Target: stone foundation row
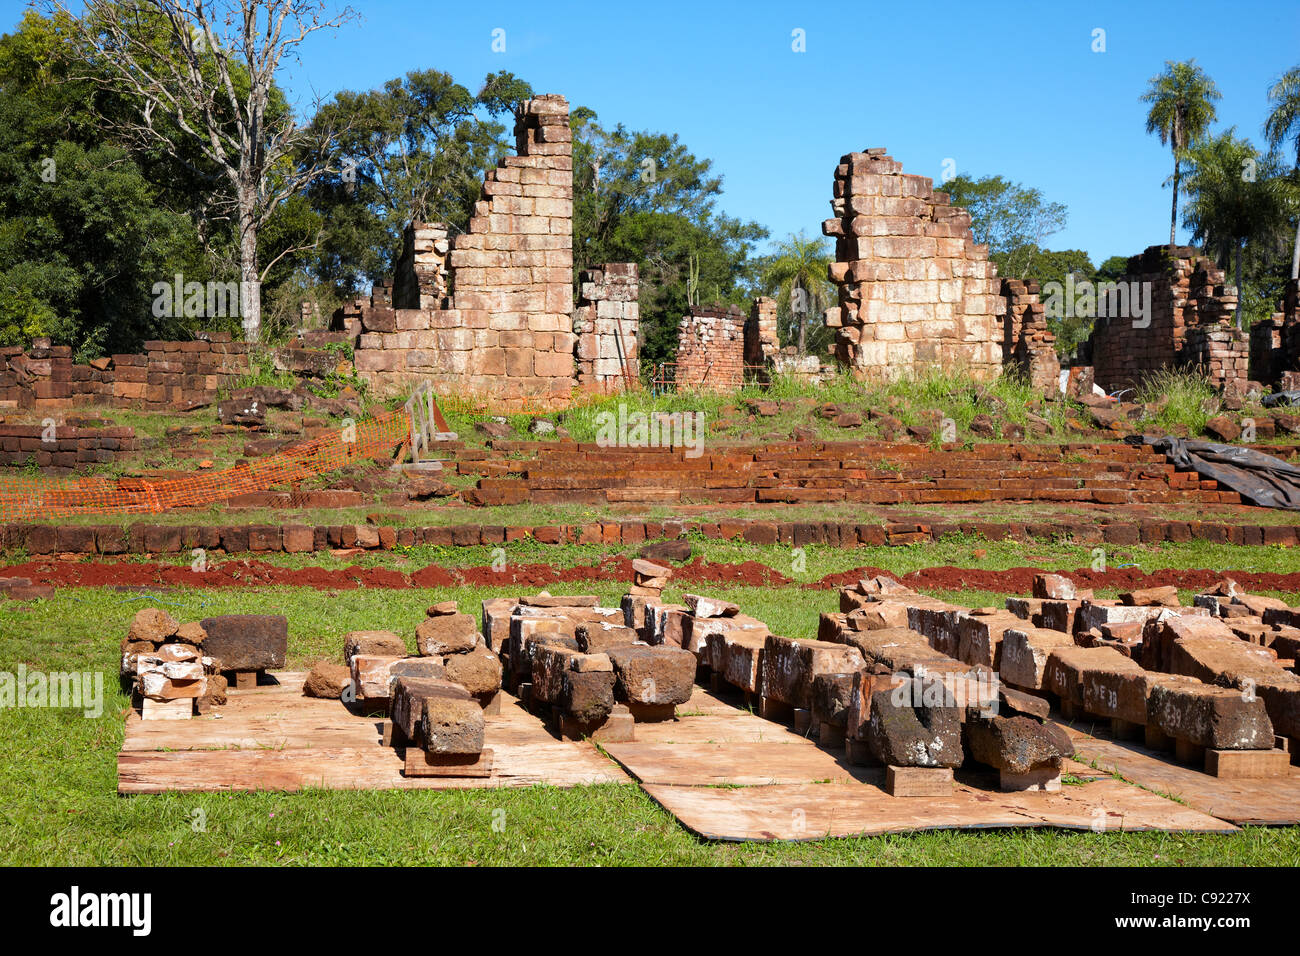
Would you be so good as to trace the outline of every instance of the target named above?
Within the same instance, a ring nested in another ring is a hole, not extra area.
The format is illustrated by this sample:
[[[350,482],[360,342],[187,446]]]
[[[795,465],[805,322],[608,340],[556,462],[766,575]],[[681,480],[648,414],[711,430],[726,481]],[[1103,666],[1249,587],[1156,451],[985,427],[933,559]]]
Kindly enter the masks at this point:
[[[823,545],[833,547],[898,546],[935,541],[956,533],[989,541],[1006,540],[1029,542],[1059,540],[1085,545],[1203,541],[1226,544],[1295,546],[1300,543],[1300,527],[1288,525],[1239,525],[1219,523],[1146,520],[1103,524],[1063,521],[1039,522],[938,522],[925,524],[902,522],[876,524],[775,522],[756,520],[705,522],[671,520],[662,522],[625,521],[577,525],[519,526],[463,525],[419,528],[366,525],[309,526],[305,524],[217,526],[135,524],[128,527],[15,524],[0,526],[0,550],[23,550],[32,555],[76,554],[81,555],[160,554],[189,552],[195,549],[227,552],[298,553],[351,548],[382,550],[420,545],[447,547],[491,546],[528,539],[547,544],[638,545],[645,542],[697,533],[711,540],[743,541],[759,545]]]

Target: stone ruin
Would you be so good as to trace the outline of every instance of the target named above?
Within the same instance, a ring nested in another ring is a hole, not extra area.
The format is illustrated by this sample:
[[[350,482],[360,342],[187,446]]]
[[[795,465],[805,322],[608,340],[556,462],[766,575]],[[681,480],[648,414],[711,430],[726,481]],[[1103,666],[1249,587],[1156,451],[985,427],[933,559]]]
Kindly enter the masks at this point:
[[[572,157],[567,101],[559,95],[542,95],[527,101],[516,129],[517,155],[507,156],[488,175],[466,232],[451,237],[443,227],[416,223],[409,228],[390,291],[381,286],[368,302],[353,302],[334,318],[344,328],[352,321],[361,331],[355,354],[356,367],[380,396],[401,394],[419,382],[428,381],[440,390],[483,397],[505,407],[564,404],[570,395],[575,375],[572,281]]]
[[[759,297],[754,300],[748,316],[737,306],[712,305],[692,308],[679,322],[678,343],[673,380],[677,386],[709,391],[728,391],[737,389],[750,379],[767,380],[778,358],[779,348],[775,299]]]
[[[1279,309],[1268,319],[1254,323],[1250,330],[1250,376],[1253,381],[1275,385],[1282,390],[1300,390],[1300,281],[1291,278],[1287,284]]]
[[[457,234],[438,223],[413,222],[407,227],[391,281],[376,283],[368,297],[347,303],[332,316],[330,332],[303,330],[299,346],[276,350],[276,367],[320,376],[336,369],[338,354],[315,347],[339,340],[354,342],[354,367],[380,398],[400,395],[424,381],[443,393],[468,396],[507,411],[564,407],[577,390],[608,392],[636,386],[640,378],[638,275],[636,264],[608,263],[581,272],[576,305],[573,292],[571,139],[567,101],[559,95],[541,95],[526,102],[515,130],[517,150],[487,175],[467,231]],[[881,148],[843,155],[834,175],[833,217],[822,224],[837,246],[829,276],[838,289],[838,303],[824,313],[827,326],[835,330],[834,359],[860,378],[891,378],[933,367],[961,370],[983,381],[1017,367],[1037,389],[1053,390],[1062,371],[1037,283],[999,277],[985,247],[973,242],[970,216],[924,176],[910,175]],[[1086,350],[1096,383],[1108,391],[1133,387],[1148,373],[1164,367],[1202,367],[1219,389],[1241,392],[1250,381],[1300,388],[1300,310],[1292,280],[1279,312],[1245,335],[1232,327],[1237,295],[1213,262],[1189,247],[1153,246],[1131,260],[1114,301],[1132,284],[1149,283],[1148,317],[1139,322],[1111,311],[1097,320]],[[15,407],[53,407],[94,400],[187,409],[207,403],[248,370],[248,346],[208,332],[193,343],[147,343],[144,356],[120,355],[74,366],[67,346],[0,350],[0,402]],[[823,380],[834,371],[817,358],[779,349],[776,301],[761,296],[746,315],[737,306],[695,306],[680,322],[674,375],[655,375],[695,389],[729,390],[779,372]],[[1112,302],[1099,292],[1098,311]]]
[[[1241,389],[1248,377],[1248,349],[1245,336],[1232,324],[1238,302],[1235,288],[1225,284],[1223,272],[1194,248],[1157,245],[1130,259],[1125,275],[1115,282],[1116,292],[1097,295],[1097,318],[1088,344],[1096,384],[1108,392],[1136,387],[1146,375],[1162,368],[1202,367],[1215,386],[1230,392]],[[1136,295],[1141,295],[1141,308],[1137,307]]]
[[[931,366],[965,370],[980,380],[996,377],[1004,362],[995,328],[1002,310],[996,266],[988,260],[987,247],[973,243],[970,215],[962,208],[950,206],[947,194],[935,191],[929,177],[907,174],[882,148],[844,155],[835,171],[833,207],[836,217],[823,222],[823,232],[836,240],[836,261],[830,266],[829,277],[838,287],[838,304],[825,312],[826,325],[836,329],[835,358],[859,377],[890,378]]]
[[[633,387],[639,379],[639,351],[638,347],[639,305],[638,268],[634,263],[610,263],[595,269],[583,271],[580,276],[580,296],[574,318],[573,329],[576,340],[576,385],[586,391],[608,392]]]

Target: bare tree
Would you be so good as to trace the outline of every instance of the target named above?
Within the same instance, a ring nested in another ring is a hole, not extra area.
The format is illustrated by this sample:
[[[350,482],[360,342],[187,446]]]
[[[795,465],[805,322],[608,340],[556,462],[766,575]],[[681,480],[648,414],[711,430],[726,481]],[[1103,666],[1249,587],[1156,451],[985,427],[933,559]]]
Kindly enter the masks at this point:
[[[228,184],[213,204],[233,209],[239,232],[241,307],[246,341],[258,341],[261,325],[260,285],[274,264],[287,250],[259,270],[257,236],[280,204],[333,170],[331,163],[337,130],[299,126],[290,109],[274,101],[274,78],[286,56],[293,56],[306,37],[318,30],[337,27],[357,15],[350,7],[325,20],[320,0],[86,0],[80,19],[72,15],[61,0],[45,0],[45,5],[68,16],[93,79],[138,101],[138,114],[120,123],[127,134],[160,147],[170,156],[192,168],[195,148]]]

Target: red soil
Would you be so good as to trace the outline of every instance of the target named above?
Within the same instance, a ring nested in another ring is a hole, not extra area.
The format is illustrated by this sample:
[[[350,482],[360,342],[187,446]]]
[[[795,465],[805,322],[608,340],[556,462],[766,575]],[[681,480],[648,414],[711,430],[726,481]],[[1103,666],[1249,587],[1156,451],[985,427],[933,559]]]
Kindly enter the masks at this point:
[[[336,570],[312,567],[291,570],[255,560],[215,563],[199,573],[186,566],[136,562],[108,563],[73,562],[45,559],[0,568],[0,577],[28,577],[35,584],[81,587],[102,586],[135,587],[165,586],[212,587],[250,587],[279,585],[331,590],[358,588],[431,588],[464,585],[495,586],[508,584],[530,589],[592,580],[631,582],[631,561],[622,557],[605,559],[598,565],[557,569],[545,564],[510,564],[501,573],[489,567],[447,568],[431,565],[409,574],[390,569],[350,567]],[[1097,572],[1087,569],[1064,572],[1081,587],[1130,589],[1167,585],[1197,590],[1230,576],[1246,589],[1300,592],[1300,572],[1283,574],[1209,570],[1160,570],[1149,574],[1132,567]],[[1036,568],[1017,568],[1003,571],[937,566],[900,576],[881,568],[861,567],[802,585],[811,589],[834,589],[877,574],[892,576],[917,589],[980,590],[1012,594],[1029,594]],[[718,564],[696,559],[674,571],[674,582],[692,585],[775,587],[794,584],[790,578],[759,563]]]

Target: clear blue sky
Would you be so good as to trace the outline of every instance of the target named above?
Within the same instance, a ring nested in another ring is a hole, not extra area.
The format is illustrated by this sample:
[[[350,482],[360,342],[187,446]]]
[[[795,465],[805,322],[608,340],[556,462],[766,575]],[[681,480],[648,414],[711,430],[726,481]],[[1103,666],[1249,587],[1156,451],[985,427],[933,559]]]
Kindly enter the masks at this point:
[[[316,35],[304,49],[301,63],[288,63],[280,80],[302,104],[340,89],[369,89],[410,70],[436,67],[475,91],[487,72],[509,69],[541,92],[554,92],[595,110],[603,124],[676,133],[696,155],[711,158],[724,180],[721,210],[765,225],[777,239],[797,230],[820,235],[839,155],[883,145],[910,172],[939,178],[949,157],[963,174],[999,174],[1035,187],[1070,210],[1067,228],[1047,241],[1052,248],[1084,248],[1096,263],[1113,254],[1134,254],[1167,238],[1170,194],[1162,184],[1173,170],[1169,149],[1144,132],[1145,109],[1138,97],[1167,60],[1196,58],[1222,90],[1218,127],[1233,126],[1260,145],[1268,85],[1284,70],[1300,63],[1300,4],[1295,0],[1240,0],[1236,2],[972,3],[802,3],[482,2],[381,0],[353,4],[363,17],[332,36]],[[23,3],[0,0],[6,30],[20,19]],[[1105,29],[1106,52],[1091,52],[1095,28]],[[505,29],[505,53],[492,52],[492,32]],[[791,50],[794,29],[805,31],[806,53]]]

